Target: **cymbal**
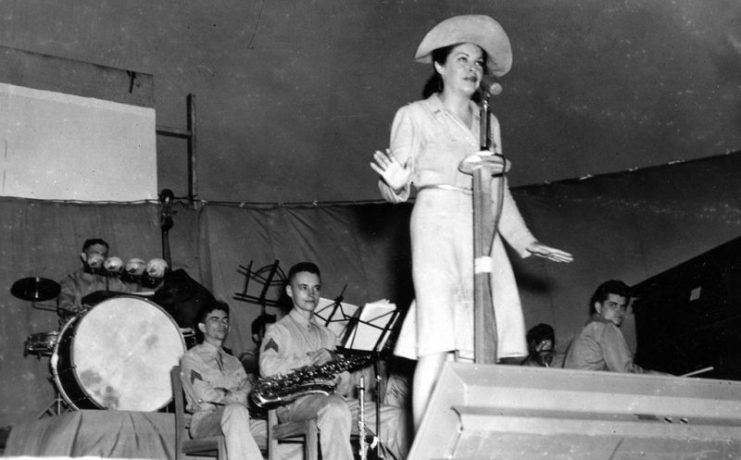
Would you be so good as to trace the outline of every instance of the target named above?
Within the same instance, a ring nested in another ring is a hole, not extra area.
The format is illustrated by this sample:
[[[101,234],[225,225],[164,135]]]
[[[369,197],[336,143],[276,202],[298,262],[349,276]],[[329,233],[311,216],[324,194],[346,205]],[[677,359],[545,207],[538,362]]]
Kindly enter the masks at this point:
[[[30,301],[43,301],[53,299],[59,295],[61,287],[57,282],[49,279],[37,277],[29,277],[18,280],[14,283],[10,290],[11,294],[20,299]]]

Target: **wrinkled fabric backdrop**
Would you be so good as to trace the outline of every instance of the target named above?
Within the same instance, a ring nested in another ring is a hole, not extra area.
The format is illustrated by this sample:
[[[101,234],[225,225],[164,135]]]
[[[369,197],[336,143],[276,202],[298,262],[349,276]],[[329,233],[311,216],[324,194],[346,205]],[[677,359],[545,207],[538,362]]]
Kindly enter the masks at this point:
[[[741,186],[734,171],[741,169],[741,154],[737,153],[683,163],[603,176],[514,189],[514,195],[531,229],[543,242],[573,252],[576,261],[569,265],[558,265],[534,258],[524,259],[512,258],[522,297],[528,327],[540,322],[548,322],[556,329],[558,348],[562,350],[587,318],[587,301],[597,284],[609,278],[620,278],[632,285],[738,236],[741,225]],[[323,273],[323,297],[336,298],[346,284],[345,300],[356,305],[386,297],[405,309],[413,295],[410,277],[408,218],[412,206],[375,203],[348,205],[275,205],[249,206],[236,203],[201,203],[196,209],[187,203],[175,203],[174,225],[169,234],[174,269],[182,268],[232,306],[233,329],[227,343],[236,354],[253,349],[249,326],[260,311],[259,306],[234,299],[234,294],[242,291],[246,282],[238,267],[253,264],[253,271],[277,261],[284,272],[294,263],[308,259],[319,264]],[[10,286],[20,278],[36,276],[58,280],[79,267],[80,246],[87,237],[102,237],[111,244],[111,255],[149,259],[162,256],[158,203],[106,204],[61,203],[7,198],[0,200],[3,230],[0,239],[0,286],[0,386],[0,427],[34,419],[53,399],[53,388],[50,383],[49,358],[23,357],[24,341],[30,334],[55,330],[58,326],[56,313],[35,308],[10,294]],[[258,296],[261,286],[251,280],[248,292]],[[268,298],[277,298],[278,288],[270,289]]]

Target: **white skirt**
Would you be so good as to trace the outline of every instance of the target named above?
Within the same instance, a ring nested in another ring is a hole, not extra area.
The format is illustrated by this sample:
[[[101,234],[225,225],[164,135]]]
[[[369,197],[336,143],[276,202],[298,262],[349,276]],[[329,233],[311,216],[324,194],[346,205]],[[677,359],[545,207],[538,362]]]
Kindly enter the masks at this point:
[[[454,352],[462,359],[473,360],[473,285],[473,222],[471,196],[453,191],[432,189],[423,191],[418,195],[410,222],[414,287],[416,300],[412,304],[406,316],[396,344],[395,354],[414,360],[419,356],[440,352]],[[515,278],[501,239],[497,235],[492,250],[492,270],[491,281],[497,328],[497,359],[526,356],[525,325]]]

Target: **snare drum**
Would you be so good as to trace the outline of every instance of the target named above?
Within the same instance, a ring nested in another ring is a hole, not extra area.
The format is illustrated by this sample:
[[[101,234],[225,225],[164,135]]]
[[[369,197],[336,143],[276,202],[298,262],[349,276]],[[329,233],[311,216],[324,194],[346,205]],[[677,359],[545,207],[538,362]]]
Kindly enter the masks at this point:
[[[141,411],[156,411],[166,406],[171,400],[170,370],[178,363],[185,350],[184,342],[178,326],[169,314],[155,304],[147,300],[131,296],[121,296],[105,300],[88,311],[69,320],[63,328],[50,361],[53,377],[62,398],[72,407],[78,409],[111,409]]]
[[[51,331],[44,333],[36,333],[28,336],[24,344],[24,355],[33,354],[40,356],[51,356],[58,341],[60,331]]]

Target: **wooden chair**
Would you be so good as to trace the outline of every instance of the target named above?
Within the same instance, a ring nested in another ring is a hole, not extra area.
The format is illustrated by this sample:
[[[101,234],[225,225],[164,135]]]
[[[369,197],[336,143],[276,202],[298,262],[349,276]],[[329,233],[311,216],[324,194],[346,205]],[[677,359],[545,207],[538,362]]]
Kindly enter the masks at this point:
[[[183,460],[185,456],[196,456],[217,457],[218,460],[227,460],[225,439],[223,435],[205,438],[194,439],[190,439],[189,432],[191,415],[185,411],[185,404],[184,393],[181,378],[181,369],[179,365],[173,367],[170,374],[175,410],[175,460]]]
[[[226,460],[226,449],[225,440],[223,435],[205,438],[190,439],[189,435],[190,415],[185,410],[185,403],[181,377],[181,366],[174,366],[170,373],[175,410],[175,460],[184,460],[185,455],[215,457],[219,460]],[[297,422],[278,423],[276,409],[268,410],[266,454],[269,460],[278,460],[278,443],[283,442],[293,443],[304,442],[304,460],[318,460],[318,428],[315,419]]]
[[[267,448],[268,460],[276,460],[279,458],[278,453],[278,446],[279,442],[303,442],[304,448],[304,460],[318,460],[319,456],[318,449],[318,430],[316,419],[302,421],[278,423],[277,418],[276,409],[268,410],[268,444]]]

